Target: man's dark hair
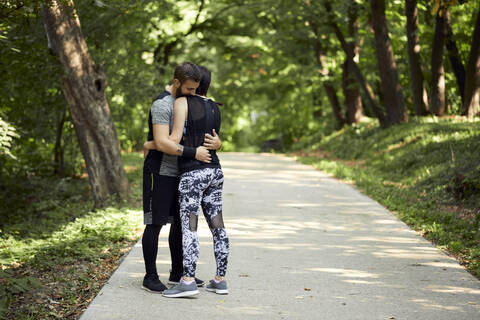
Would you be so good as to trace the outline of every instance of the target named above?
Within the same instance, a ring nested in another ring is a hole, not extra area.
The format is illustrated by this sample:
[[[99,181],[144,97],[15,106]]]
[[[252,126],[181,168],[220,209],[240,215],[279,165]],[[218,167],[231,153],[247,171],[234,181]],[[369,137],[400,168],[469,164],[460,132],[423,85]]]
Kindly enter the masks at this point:
[[[210,85],[211,79],[211,73],[209,69],[203,66],[197,66],[200,70],[202,75],[200,83],[196,90],[196,94],[206,96],[207,93]]]
[[[202,74],[198,66],[190,62],[184,62],[176,66],[174,73],[174,79],[178,79],[182,85],[183,84],[184,84],[186,80],[191,80],[195,82],[200,82],[201,78],[202,78]]]

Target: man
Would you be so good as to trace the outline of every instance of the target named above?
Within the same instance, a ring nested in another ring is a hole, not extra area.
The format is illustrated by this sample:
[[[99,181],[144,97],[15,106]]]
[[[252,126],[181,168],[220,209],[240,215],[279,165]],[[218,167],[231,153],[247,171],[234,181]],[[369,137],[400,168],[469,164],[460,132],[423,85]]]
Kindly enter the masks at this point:
[[[173,124],[173,106],[176,96],[194,94],[201,78],[201,74],[197,66],[189,62],[184,62],[176,67],[173,82],[167,89],[156,98],[151,107],[149,118],[149,127],[148,140],[144,145],[145,160],[144,165],[143,190],[144,223],[146,227],[142,239],[142,243],[146,272],[141,288],[160,294],[166,287],[159,279],[156,267],[156,258],[158,250],[158,237],[162,226],[173,219],[170,230],[169,241],[172,263],[169,281],[175,283],[179,281],[183,270],[182,236],[177,197],[178,181],[177,155],[209,163],[211,159],[209,152],[206,147],[219,148],[221,144],[218,137],[209,136],[206,141],[206,145],[195,148],[189,147],[185,148],[169,139],[169,135]],[[196,279],[198,286],[203,285],[203,281]]]
[[[171,298],[194,296],[199,293],[195,279],[196,266],[199,255],[199,241],[197,231],[198,218],[201,207],[213,237],[216,266],[216,274],[207,287],[207,290],[219,294],[228,294],[227,284],[225,278],[227,268],[229,252],[229,241],[223,221],[222,212],[222,191],[224,178],[219,159],[214,149],[211,153],[211,160],[207,163],[184,157],[179,158],[179,166],[180,178],[179,189],[180,217],[182,225],[184,266],[183,275],[179,284],[172,288],[163,292],[163,296]],[[199,67],[202,71],[202,78],[199,86],[196,91],[198,95],[178,98],[175,102],[175,110],[173,132],[169,137],[178,143],[181,139],[185,147],[195,147],[203,145],[206,132],[220,132],[221,117],[217,103],[205,97],[209,88],[211,75],[209,70],[204,67]]]

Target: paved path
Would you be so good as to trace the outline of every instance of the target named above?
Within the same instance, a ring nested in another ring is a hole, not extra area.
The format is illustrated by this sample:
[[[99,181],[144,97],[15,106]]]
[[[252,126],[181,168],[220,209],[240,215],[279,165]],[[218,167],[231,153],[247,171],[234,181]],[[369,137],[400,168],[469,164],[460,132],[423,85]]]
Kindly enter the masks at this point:
[[[349,319],[480,319],[480,282],[470,275],[454,260],[438,250],[377,203],[352,188],[289,158],[279,156],[232,153],[220,155],[226,179],[224,189],[224,217],[231,243],[231,252],[227,277],[230,292],[229,296],[218,296],[203,290],[196,299],[167,299],[140,289],[144,268],[140,242],[135,246],[83,315],[81,320],[124,319],[330,319],[338,320]],[[199,231],[201,246],[201,252],[197,275],[206,280],[212,277],[215,268],[211,236],[205,222],[201,218]],[[167,232],[162,230],[157,263],[161,279],[166,281],[169,267]]]

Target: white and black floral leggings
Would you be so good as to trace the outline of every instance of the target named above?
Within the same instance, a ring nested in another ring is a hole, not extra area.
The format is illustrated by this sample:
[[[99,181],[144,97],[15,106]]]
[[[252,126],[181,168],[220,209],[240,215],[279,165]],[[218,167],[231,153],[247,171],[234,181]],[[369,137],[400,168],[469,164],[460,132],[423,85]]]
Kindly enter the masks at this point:
[[[222,211],[222,190],[224,178],[221,168],[203,168],[184,173],[180,177],[179,190],[180,214],[183,236],[184,277],[195,277],[196,266],[199,255],[199,243],[197,231],[197,225],[200,207],[202,207],[204,215],[208,223],[213,236],[214,250],[217,268],[216,274],[219,276],[225,276],[226,272],[229,252],[229,242],[223,222]]]

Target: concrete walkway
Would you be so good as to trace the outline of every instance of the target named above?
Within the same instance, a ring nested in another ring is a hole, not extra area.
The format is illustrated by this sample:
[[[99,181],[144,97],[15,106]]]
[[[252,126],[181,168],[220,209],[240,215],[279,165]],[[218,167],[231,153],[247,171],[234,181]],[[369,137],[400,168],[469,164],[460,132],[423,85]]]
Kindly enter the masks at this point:
[[[231,249],[227,278],[230,291],[229,296],[219,296],[202,290],[197,299],[169,299],[140,289],[144,268],[140,242],[135,246],[83,315],[80,320],[123,319],[330,319],[338,320],[349,319],[480,319],[480,282],[468,273],[454,260],[435,248],[376,202],[361,194],[350,186],[328,177],[320,172],[282,156],[231,153],[220,155],[225,174],[224,199],[224,219],[230,239]],[[215,268],[211,236],[204,219],[200,219],[199,231],[201,247],[197,276],[208,281],[214,274]],[[166,230],[162,230],[157,264],[161,280],[167,280],[170,263]]]

